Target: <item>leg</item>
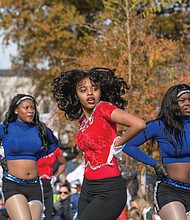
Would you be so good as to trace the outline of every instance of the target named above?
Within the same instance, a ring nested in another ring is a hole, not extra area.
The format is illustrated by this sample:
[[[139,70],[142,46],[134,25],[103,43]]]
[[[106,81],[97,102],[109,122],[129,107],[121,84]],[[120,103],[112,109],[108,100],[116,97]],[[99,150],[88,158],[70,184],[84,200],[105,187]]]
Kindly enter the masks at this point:
[[[11,219],[12,220],[32,220],[32,218],[30,212],[30,211],[27,200],[23,195],[19,194],[12,196],[7,200],[5,204],[8,214]]]
[[[40,220],[42,213],[42,205],[41,201],[37,200],[34,200],[29,202],[29,207],[32,218],[32,220]]]
[[[52,189],[51,189],[46,192],[44,188],[44,197],[45,213],[45,220],[50,220],[52,219],[53,205],[53,193]]]
[[[154,203],[157,210],[162,220],[190,220],[190,216],[188,216],[190,213],[190,186],[188,187],[189,184],[185,184],[180,182],[176,182],[177,181],[168,178],[168,179],[164,180],[169,182],[168,183],[162,182],[156,184],[154,192]],[[170,183],[175,183],[176,185],[177,186],[170,185]],[[187,187],[187,189],[181,187],[183,186]]]
[[[108,178],[99,180],[91,181],[84,179],[82,188],[79,200],[78,213],[78,219],[81,220],[115,220],[118,218],[126,204],[126,188],[123,180],[120,176],[118,177]]]
[[[89,204],[81,215],[80,217],[79,215],[79,220],[116,220],[122,211],[123,207],[123,204],[115,204],[114,201],[112,205],[109,201],[107,201],[101,198],[96,198],[98,199],[95,199]],[[118,208],[115,207],[118,206]],[[121,207],[121,208],[119,207],[120,205]]]
[[[53,215],[52,220],[63,220],[61,216],[54,216]]]
[[[186,213],[185,207],[184,206],[181,202],[175,201],[173,202],[171,202],[163,206],[159,212],[159,216],[160,216],[162,220],[186,220],[188,219]]]

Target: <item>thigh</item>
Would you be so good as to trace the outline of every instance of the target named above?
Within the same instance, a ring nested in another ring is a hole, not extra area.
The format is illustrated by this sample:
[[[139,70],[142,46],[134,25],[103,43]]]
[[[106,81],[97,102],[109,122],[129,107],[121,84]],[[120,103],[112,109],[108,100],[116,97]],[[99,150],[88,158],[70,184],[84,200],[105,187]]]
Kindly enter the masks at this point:
[[[42,215],[42,205],[38,200],[37,202],[33,202],[29,204],[29,208],[31,215],[31,219],[34,220],[40,220]]]
[[[32,184],[25,184],[23,187],[23,192],[27,198],[30,211],[32,218],[32,220],[40,220],[42,215],[42,188],[40,182]]]
[[[8,214],[11,219],[12,220],[32,220],[32,219],[28,203],[26,199],[23,195],[17,194],[18,195],[14,195],[7,199],[5,204]]]
[[[79,217],[79,220],[101,220],[116,220],[119,216],[123,209],[125,203],[121,203],[122,199],[118,202],[120,203],[115,204],[115,201],[107,201],[100,197],[101,198],[96,198],[92,200],[90,204],[87,205],[85,209]]]
[[[162,220],[187,220],[186,210],[185,209],[184,205],[180,202],[171,202],[163,206],[159,212],[159,216],[160,216]]]
[[[16,183],[8,179],[4,178],[3,179],[3,192],[5,200],[7,211],[11,219],[28,220],[36,220],[40,219],[41,214],[42,210],[42,193],[41,186],[40,182],[34,183],[24,184]],[[15,212],[18,208],[18,212],[17,213]],[[17,207],[17,208],[14,208],[14,206]]]
[[[22,184],[16,183],[10,180],[3,178],[3,184],[2,186],[4,199],[6,200],[14,195],[20,194],[24,196],[27,200],[28,202],[33,201],[38,201],[42,202],[42,191],[40,183],[41,182],[29,184]]]
[[[83,182],[80,196],[79,201],[79,207],[78,211],[79,220],[115,220],[119,216],[126,204],[126,196],[127,198],[126,188],[125,184],[121,176],[117,176],[119,177],[114,177],[97,180],[88,180],[84,178]]]
[[[86,195],[81,194],[79,201],[79,220],[115,220],[118,218],[126,204],[126,195],[125,191],[121,190],[116,190],[110,191],[110,190],[106,192],[102,192],[96,195],[89,195],[89,201],[86,196]]]
[[[173,202],[178,202],[182,204],[185,209],[184,213],[190,213],[190,190],[184,189],[167,184],[163,183],[161,183],[156,186],[155,189],[155,195],[154,200],[157,211],[158,211],[164,207],[164,206]]]

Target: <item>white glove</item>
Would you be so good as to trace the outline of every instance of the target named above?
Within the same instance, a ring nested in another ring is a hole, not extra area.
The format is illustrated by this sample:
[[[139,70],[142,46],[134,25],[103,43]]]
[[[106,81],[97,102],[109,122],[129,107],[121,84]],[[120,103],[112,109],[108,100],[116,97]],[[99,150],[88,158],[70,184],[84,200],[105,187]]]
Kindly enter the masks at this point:
[[[53,187],[57,179],[57,177],[56,176],[52,176],[50,181],[51,187]]]
[[[114,144],[117,140],[121,138],[120,136],[117,136],[114,140],[110,148],[110,151],[107,161],[109,164],[113,158],[114,155],[117,159],[121,159],[122,150],[124,146],[125,145],[115,146]]]

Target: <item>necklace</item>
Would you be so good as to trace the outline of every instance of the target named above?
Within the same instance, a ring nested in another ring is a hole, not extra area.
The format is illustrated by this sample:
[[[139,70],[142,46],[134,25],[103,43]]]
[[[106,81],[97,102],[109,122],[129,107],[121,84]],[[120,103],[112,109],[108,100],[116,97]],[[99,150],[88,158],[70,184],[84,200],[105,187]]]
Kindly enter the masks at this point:
[[[87,127],[93,123],[93,117],[91,114],[90,117],[82,122],[81,127],[80,125],[80,129],[82,132],[87,128],[89,128]]]
[[[89,128],[87,127],[93,123],[93,115],[96,109],[97,105],[96,105],[88,119],[83,120],[83,122],[81,124],[80,129],[82,132],[87,128]]]

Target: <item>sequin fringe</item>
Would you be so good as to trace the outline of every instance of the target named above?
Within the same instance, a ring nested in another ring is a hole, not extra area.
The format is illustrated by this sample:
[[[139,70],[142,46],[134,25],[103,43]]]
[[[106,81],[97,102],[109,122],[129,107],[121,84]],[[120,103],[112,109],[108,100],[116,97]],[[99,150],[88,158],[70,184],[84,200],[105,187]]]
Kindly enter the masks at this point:
[[[13,182],[20,184],[27,184],[38,183],[39,181],[39,177],[36,178],[31,180],[24,180],[10,174],[6,172],[4,172],[3,175],[3,177]]]

